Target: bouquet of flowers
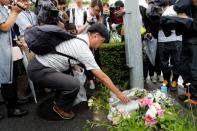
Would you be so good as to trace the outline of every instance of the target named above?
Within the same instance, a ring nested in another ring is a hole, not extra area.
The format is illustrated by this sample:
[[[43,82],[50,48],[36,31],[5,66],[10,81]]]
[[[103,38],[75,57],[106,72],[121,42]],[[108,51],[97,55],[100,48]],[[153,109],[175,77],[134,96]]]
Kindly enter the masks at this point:
[[[193,126],[191,122],[189,122],[187,118],[179,114],[180,106],[177,110],[176,108],[174,99],[173,99],[166,94],[160,91],[161,90],[157,90],[150,92],[145,91],[147,90],[141,89],[133,89],[131,90],[125,91],[125,95],[126,94],[132,99],[129,103],[125,104],[120,103],[122,102],[115,101],[118,99],[113,95],[115,94],[111,94],[111,96],[109,99],[109,112],[107,116],[107,118],[111,123],[112,124],[107,123],[97,122],[96,123],[88,121],[88,123],[94,125],[95,127],[104,126],[110,130],[111,131],[145,131],[143,130],[151,131],[155,130],[170,131],[168,130],[175,131],[183,131],[187,128],[187,131],[193,131],[197,130]]]

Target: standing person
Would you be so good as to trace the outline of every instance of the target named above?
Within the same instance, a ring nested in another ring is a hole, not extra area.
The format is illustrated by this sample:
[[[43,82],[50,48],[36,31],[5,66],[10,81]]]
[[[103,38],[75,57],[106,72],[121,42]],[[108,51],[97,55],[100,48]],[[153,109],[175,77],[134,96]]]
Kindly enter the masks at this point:
[[[124,4],[122,0],[117,0],[114,4],[114,8],[111,12],[110,14],[111,24],[113,25],[111,25],[114,30],[114,26],[115,28],[116,31],[117,29],[117,33],[121,36],[121,41],[124,41],[124,28],[123,21],[123,17],[125,13],[125,11]]]
[[[151,8],[154,1],[151,1],[147,0],[143,2],[142,0],[140,3],[140,11],[142,16],[142,20],[145,28],[146,28],[146,34],[144,36],[145,39],[149,40],[153,39],[152,38],[157,40],[158,36],[158,32],[157,27],[158,29],[157,23],[156,25],[154,19],[152,19],[149,14],[150,14],[149,11],[150,9],[148,8]],[[148,71],[149,71],[150,81],[151,79],[152,83],[163,82],[163,78],[161,74],[161,68],[160,64],[161,64],[159,56],[158,45],[157,47],[155,61],[155,65],[153,66],[148,59],[147,60],[145,56],[144,63],[144,78],[146,79]]]
[[[161,62],[161,66],[163,74],[164,79],[163,84],[164,84],[169,87],[170,87],[170,91],[176,91],[178,83],[177,85],[177,83],[179,76],[179,71],[178,71],[180,64],[180,58],[182,47],[182,35],[177,35],[175,30],[171,30],[169,34],[165,34],[165,33],[161,28],[158,33],[158,47],[159,55]],[[162,15],[162,16],[166,16],[177,15],[176,12],[173,12],[170,10],[171,8],[169,1],[166,0],[166,5],[163,5],[163,9],[164,11]],[[171,77],[172,75],[172,80],[171,81]],[[171,73],[172,71],[172,74]]]
[[[61,19],[63,23],[67,23],[69,20],[69,18],[66,12],[65,13],[66,4],[66,0],[58,0],[57,8],[59,11],[59,16]]]
[[[196,60],[197,56],[197,0],[186,1],[184,0],[180,0],[175,4],[174,8],[176,12],[177,11],[179,17],[184,18],[188,20],[190,24],[188,24],[185,26],[187,30],[183,34],[182,50],[181,55],[181,74],[183,78],[184,82],[183,84],[186,85],[186,83],[191,83],[189,90],[190,96],[191,94],[191,99],[190,103],[193,105],[197,105],[197,58]]]
[[[102,4],[101,0],[91,0],[90,6],[88,10],[87,11],[87,19],[85,25],[84,25],[77,29],[79,34],[82,33],[86,33],[88,28],[91,27],[89,26],[95,23],[102,23],[103,20],[101,15],[102,9]]]
[[[12,56],[12,45],[13,47],[12,40],[13,42],[12,33],[12,29],[11,29],[14,24],[16,19],[18,15],[22,10],[22,8],[25,9],[26,7],[23,3],[19,2],[10,5],[10,1],[8,0],[0,0],[0,42],[1,40],[0,49],[0,54],[1,52],[0,59],[0,80],[2,95],[4,100],[6,104],[8,116],[22,116],[27,114],[27,111],[19,108],[17,106],[17,92],[16,85],[17,68],[16,63],[13,63]],[[9,5],[11,11],[9,15],[8,13],[8,10],[4,7],[7,6]]]
[[[53,107],[54,112],[56,112],[61,118],[66,119],[71,119],[76,115],[72,111],[72,106],[75,99],[77,95],[79,90],[80,84],[79,80],[72,76],[63,72],[69,70],[69,63],[68,59],[69,58],[54,54],[47,54],[45,55],[36,55],[35,59],[31,61],[28,68],[28,72],[29,76],[33,82],[40,86],[38,87],[44,87],[53,88],[57,90],[58,95],[56,98],[55,103]],[[103,42],[107,41],[111,38],[107,29],[103,24],[99,24],[95,23],[89,28],[87,33],[76,36],[85,41],[83,41],[76,38],[63,42],[56,46],[56,51],[69,55],[75,58],[85,65],[86,69],[91,71],[95,76],[102,83],[114,93],[122,102],[126,103],[129,101],[128,97],[121,92],[113,83],[109,77],[99,68],[91,51],[90,48],[94,48],[95,49],[101,46]],[[76,61],[71,59],[70,63],[72,67],[77,64],[80,64]]]
[[[111,24],[110,15],[110,8],[108,3],[103,3],[103,14],[102,12],[103,22],[102,23],[106,26],[109,31],[111,30],[111,26],[110,28]]]
[[[74,0],[75,4],[75,7],[70,9],[67,13],[69,17],[69,23],[73,23],[76,27],[78,31],[78,33],[84,32],[83,31],[84,28],[82,27],[86,24],[87,18],[87,14],[86,10],[83,6],[83,0]]]
[[[20,35],[22,36],[24,35],[25,29],[30,28],[33,26],[37,25],[37,16],[34,14],[35,13],[29,10],[31,5],[31,3],[27,0],[17,0],[22,2],[26,5],[27,9],[22,11],[21,11],[17,17],[16,22],[17,26],[18,24]]]

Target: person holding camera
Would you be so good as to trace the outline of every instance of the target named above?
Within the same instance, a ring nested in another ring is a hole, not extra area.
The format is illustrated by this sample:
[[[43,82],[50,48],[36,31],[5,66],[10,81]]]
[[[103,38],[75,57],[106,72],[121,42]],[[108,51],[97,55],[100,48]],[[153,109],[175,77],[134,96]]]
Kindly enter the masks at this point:
[[[101,15],[102,7],[102,1],[98,0],[91,0],[90,7],[86,12],[87,12],[87,19],[85,25],[82,26],[77,29],[79,35],[81,33],[86,33],[88,28],[93,24],[96,23],[102,23],[103,20]]]
[[[117,31],[117,32],[121,37],[121,41],[124,41],[124,30],[123,21],[123,17],[125,13],[124,5],[123,1],[119,0],[114,3],[114,7],[111,7],[110,9],[110,13],[111,25],[112,23],[111,28],[116,31]]]
[[[12,49],[13,44],[13,40],[12,36],[14,36],[14,32],[12,32],[12,27],[14,24],[19,13],[24,9],[26,9],[26,5],[21,2],[14,3],[10,4],[12,2],[9,0],[0,0],[0,42],[1,40],[0,49],[0,80],[2,96],[6,104],[8,116],[10,117],[19,116],[23,116],[27,114],[28,113],[27,111],[17,107],[17,91],[16,87],[17,83],[16,84],[17,72],[17,66],[15,62],[13,62]],[[9,7],[11,12],[9,14],[7,9],[5,6]]]
[[[75,4],[75,7],[68,10],[67,13],[69,17],[69,23],[73,23],[76,27],[78,31],[78,33],[80,33],[84,30],[82,30],[84,25],[86,24],[87,18],[87,14],[86,10],[83,6],[83,0],[74,0]]]
[[[30,11],[30,9],[31,3],[27,0],[17,0],[23,2],[25,4],[27,8],[26,10],[21,11],[17,17],[16,22],[17,26],[18,24],[20,35],[23,36],[24,34],[24,32],[26,28],[31,28],[33,26],[37,25],[37,16],[33,13],[35,12]]]

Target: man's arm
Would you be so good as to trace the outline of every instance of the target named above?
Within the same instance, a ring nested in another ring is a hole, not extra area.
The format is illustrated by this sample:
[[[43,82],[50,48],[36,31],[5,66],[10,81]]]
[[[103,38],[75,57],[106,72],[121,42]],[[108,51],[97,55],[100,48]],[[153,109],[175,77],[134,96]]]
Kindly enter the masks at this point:
[[[14,24],[18,15],[22,10],[21,8],[16,5],[12,5],[11,8],[11,13],[8,18],[4,23],[0,24],[0,30],[6,32],[10,30],[10,29]],[[19,2],[17,4],[24,8],[25,8],[27,7],[23,4]]]
[[[102,84],[103,84],[115,94],[116,94],[116,95],[123,103],[127,103],[129,100],[129,98],[124,94],[114,85],[112,81],[102,70],[98,69],[95,69],[91,70],[92,72],[96,77],[97,78],[99,79]]]
[[[190,18],[190,17],[185,14],[187,13],[179,13],[178,16],[179,17],[187,19],[187,20],[192,22],[190,22],[192,24],[188,24],[186,27],[188,31],[192,31],[197,32],[197,19],[195,18]],[[189,22],[188,22],[188,23],[189,23]]]
[[[10,30],[10,29],[14,24],[17,17],[18,13],[14,12],[11,12],[10,16],[8,17],[7,21],[1,24],[0,25],[0,30],[6,32]]]

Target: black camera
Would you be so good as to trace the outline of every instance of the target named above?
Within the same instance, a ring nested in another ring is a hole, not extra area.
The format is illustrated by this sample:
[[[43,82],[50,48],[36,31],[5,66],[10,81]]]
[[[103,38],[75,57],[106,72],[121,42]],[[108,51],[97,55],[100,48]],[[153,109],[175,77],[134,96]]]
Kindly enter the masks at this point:
[[[93,18],[89,21],[86,22],[90,25],[94,25],[92,24],[96,23],[93,19]]]
[[[50,0],[45,0],[47,1],[40,1],[40,2],[36,7],[36,13],[38,17],[38,21],[40,25],[40,23],[51,24],[57,24],[58,21],[60,21],[59,12],[59,11],[56,6],[56,3],[52,3],[54,2]]]
[[[27,10],[21,6],[14,0],[10,0],[10,4],[8,6],[9,9],[11,9],[11,5],[15,5],[19,7],[20,9],[25,10]]]

